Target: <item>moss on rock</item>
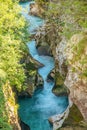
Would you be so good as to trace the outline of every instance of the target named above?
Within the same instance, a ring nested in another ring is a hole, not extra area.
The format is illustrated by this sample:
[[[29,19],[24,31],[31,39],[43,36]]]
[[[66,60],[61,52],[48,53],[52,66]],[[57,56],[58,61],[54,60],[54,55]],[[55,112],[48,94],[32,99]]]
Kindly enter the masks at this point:
[[[69,91],[65,85],[64,86],[64,81],[65,77],[63,76],[58,72],[56,72],[55,77],[55,85],[52,91],[53,91],[54,94],[59,96],[60,95],[66,95],[70,92]]]
[[[83,126],[81,122],[83,119],[83,118],[79,110],[76,106],[77,105],[73,105],[70,109],[70,112],[68,117],[65,121],[62,127],[63,128],[58,129],[61,130],[87,130],[87,126],[85,125]]]
[[[63,85],[64,86],[55,86],[52,91],[56,96],[61,96],[62,95],[63,96],[64,95],[65,96],[66,94],[67,96],[69,92],[67,88]]]

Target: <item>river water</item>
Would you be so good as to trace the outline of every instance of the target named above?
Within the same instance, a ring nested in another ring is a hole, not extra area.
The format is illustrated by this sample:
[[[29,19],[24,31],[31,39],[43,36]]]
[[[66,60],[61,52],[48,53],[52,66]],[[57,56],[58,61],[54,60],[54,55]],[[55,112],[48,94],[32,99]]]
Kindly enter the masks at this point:
[[[53,115],[58,114],[64,112],[68,105],[68,97],[66,96],[56,96],[52,93],[52,89],[54,85],[54,82],[46,82],[47,76],[53,68],[54,68],[55,64],[53,57],[45,56],[39,56],[37,51],[36,48],[35,44],[35,40],[34,39],[31,41],[28,42],[30,43],[27,43],[29,50],[30,53],[33,58],[37,60],[45,66],[39,69],[38,68],[38,72],[42,77],[44,81],[44,85],[42,89],[39,89],[35,90],[34,94],[33,94],[32,98],[25,98],[19,99],[19,103],[20,107],[19,111],[19,115],[22,121],[29,125],[31,130],[52,130],[52,124],[51,126],[47,119]],[[20,3],[20,6],[21,4],[23,11],[22,9],[22,14],[29,23],[30,24],[28,30],[30,34],[35,33],[34,29],[35,30],[39,27],[44,24],[44,20],[37,17],[28,15],[29,10],[29,6],[31,2],[28,2],[24,3]]]

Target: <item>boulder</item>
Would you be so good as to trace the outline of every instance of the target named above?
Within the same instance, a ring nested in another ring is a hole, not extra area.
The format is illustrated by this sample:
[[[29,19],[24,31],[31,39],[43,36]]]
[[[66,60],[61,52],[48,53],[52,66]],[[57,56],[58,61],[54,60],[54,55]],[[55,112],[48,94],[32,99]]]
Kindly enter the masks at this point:
[[[51,122],[49,123],[53,125],[53,130],[55,130],[59,129],[62,125],[64,121],[67,117],[69,113],[69,107],[67,107],[67,108],[63,113],[54,115],[49,118],[48,121]]]
[[[38,53],[39,55],[50,56],[49,46],[47,45],[45,46],[41,46],[37,48]]]
[[[35,79],[35,84],[36,88],[41,87],[43,87],[44,82],[43,78],[38,74],[40,73],[37,73]]]
[[[34,68],[38,68],[37,69],[44,66],[43,64],[36,60],[32,58],[33,57],[29,55],[26,60],[25,63],[28,65],[29,64],[29,66],[33,67],[30,65],[31,62],[33,64]]]
[[[52,90],[53,93],[57,96],[68,96],[70,92],[69,93],[69,89],[67,89],[67,87],[63,85],[61,86],[54,85],[53,89]]]
[[[60,95],[64,96],[68,96],[69,92],[69,89],[64,85],[65,77],[58,72],[55,72],[55,84],[52,90],[53,93],[57,96],[62,96]]]
[[[55,69],[54,69],[48,74],[47,78],[47,82],[54,81],[55,79]]]
[[[30,10],[29,14],[32,15],[42,17],[42,14],[44,14],[44,9],[39,6],[39,5],[35,3],[31,3],[30,6]]]

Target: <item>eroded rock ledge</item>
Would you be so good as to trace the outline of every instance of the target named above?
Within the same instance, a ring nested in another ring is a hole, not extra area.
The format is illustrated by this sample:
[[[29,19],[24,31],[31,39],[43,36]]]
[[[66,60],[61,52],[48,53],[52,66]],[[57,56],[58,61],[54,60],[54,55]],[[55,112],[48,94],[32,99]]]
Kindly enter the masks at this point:
[[[36,88],[41,87],[43,87],[43,82],[44,82],[41,76],[38,74],[37,69],[44,66],[44,65],[37,61],[38,60],[33,59],[31,55],[29,53],[24,59],[24,61],[22,61],[26,64],[25,67],[25,73],[27,77],[27,78],[25,82],[25,83],[27,87],[26,89],[21,91],[22,92],[17,92],[17,95],[20,97],[32,97],[33,94]]]

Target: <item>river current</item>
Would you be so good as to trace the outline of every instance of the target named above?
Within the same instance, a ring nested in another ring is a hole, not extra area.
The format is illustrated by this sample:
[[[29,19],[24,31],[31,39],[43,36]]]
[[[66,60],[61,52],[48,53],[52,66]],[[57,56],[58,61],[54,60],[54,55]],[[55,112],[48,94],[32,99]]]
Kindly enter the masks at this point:
[[[26,124],[30,126],[30,130],[52,130],[52,124],[51,126],[47,119],[53,115],[59,114],[65,111],[68,105],[68,97],[66,96],[56,96],[52,93],[52,89],[54,85],[54,83],[53,81],[49,82],[46,81],[47,77],[47,76],[53,68],[54,68],[55,64],[53,57],[47,56],[39,56],[35,45],[35,41],[34,38],[31,42],[30,40],[28,44],[27,42],[28,49],[29,47],[29,52],[33,58],[40,62],[40,63],[44,64],[44,67],[38,69],[38,72],[42,77],[44,81],[44,84],[42,89],[39,89],[35,90],[34,94],[33,94],[32,98],[20,98],[19,101],[20,108],[19,109],[19,115],[22,121],[26,123]],[[20,5],[22,8],[22,14],[29,23],[29,27],[28,30],[30,34],[35,33],[34,30],[38,29],[40,26],[44,24],[44,20],[39,18],[40,17],[31,16],[28,14],[29,10],[29,6],[31,2],[27,2],[23,3],[20,3]]]

